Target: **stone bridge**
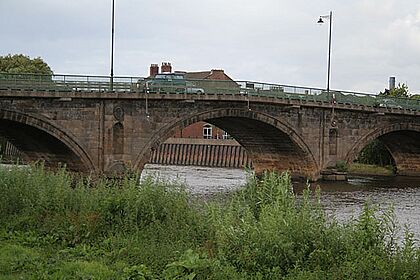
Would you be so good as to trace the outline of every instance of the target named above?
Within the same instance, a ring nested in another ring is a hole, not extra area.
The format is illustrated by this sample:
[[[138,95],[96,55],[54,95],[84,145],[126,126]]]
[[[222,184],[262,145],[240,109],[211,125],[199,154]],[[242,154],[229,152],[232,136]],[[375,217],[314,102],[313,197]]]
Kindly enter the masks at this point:
[[[371,141],[378,138],[386,145],[394,159],[398,174],[420,176],[420,110],[412,108],[363,104],[340,99],[341,93],[333,96],[333,102],[329,99],[301,97],[313,93],[305,90],[299,95],[263,94],[254,88],[248,90],[236,89],[234,93],[221,90],[214,94],[208,89],[205,94],[174,93],[166,91],[152,93],[147,91],[127,89],[121,90],[56,89],[16,88],[0,84],[0,136],[4,136],[24,154],[24,159],[28,161],[44,160],[47,166],[55,167],[65,163],[69,169],[77,171],[110,174],[119,173],[127,169],[141,170],[149,160],[154,150],[177,131],[199,121],[204,121],[215,125],[232,135],[246,150],[253,163],[256,173],[265,170],[289,170],[293,175],[317,180],[321,171],[339,161],[352,162],[361,150]]]

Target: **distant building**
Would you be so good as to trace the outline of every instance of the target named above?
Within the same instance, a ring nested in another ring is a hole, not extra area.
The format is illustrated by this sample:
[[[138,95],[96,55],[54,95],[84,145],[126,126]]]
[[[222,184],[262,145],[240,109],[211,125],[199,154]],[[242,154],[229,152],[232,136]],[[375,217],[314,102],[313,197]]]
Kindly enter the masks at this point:
[[[219,128],[215,126],[205,122],[197,122],[175,133],[174,138],[185,138],[208,139],[231,139],[231,138],[226,132]]]

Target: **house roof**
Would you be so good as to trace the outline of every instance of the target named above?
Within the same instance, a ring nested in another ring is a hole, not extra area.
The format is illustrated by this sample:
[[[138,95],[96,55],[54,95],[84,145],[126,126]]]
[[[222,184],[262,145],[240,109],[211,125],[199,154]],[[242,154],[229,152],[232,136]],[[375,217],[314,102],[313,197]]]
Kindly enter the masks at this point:
[[[211,74],[211,71],[202,71],[198,72],[185,72],[185,75],[186,79],[204,79],[208,78]]]
[[[218,80],[233,81],[232,77],[231,79],[227,74],[225,74],[224,70],[220,70],[212,69],[214,70],[206,71],[192,72],[180,71],[176,71],[176,72],[184,74],[186,79],[194,79],[201,80],[199,79],[212,80]]]

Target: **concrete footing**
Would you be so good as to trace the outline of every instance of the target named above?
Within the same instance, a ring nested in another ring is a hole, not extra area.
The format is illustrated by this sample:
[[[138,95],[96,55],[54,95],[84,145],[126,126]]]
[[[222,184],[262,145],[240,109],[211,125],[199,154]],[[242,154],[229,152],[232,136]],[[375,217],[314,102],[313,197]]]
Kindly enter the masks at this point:
[[[325,170],[321,172],[322,180],[329,181],[345,181],[349,178],[347,176],[347,172],[340,172],[336,170],[332,169],[333,170]]]

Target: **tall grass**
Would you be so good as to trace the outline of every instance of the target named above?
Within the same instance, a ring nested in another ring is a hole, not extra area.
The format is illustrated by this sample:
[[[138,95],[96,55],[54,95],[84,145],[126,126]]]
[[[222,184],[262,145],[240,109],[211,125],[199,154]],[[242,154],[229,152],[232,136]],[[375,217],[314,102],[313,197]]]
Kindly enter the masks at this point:
[[[420,251],[408,229],[402,244],[395,239],[396,228],[392,211],[381,213],[367,204],[358,218],[343,225],[326,216],[319,202],[319,193],[314,194],[306,191],[300,196],[294,195],[288,174],[267,173],[260,179],[250,178],[244,188],[223,202],[197,203],[193,202],[182,186],[161,182],[148,178],[140,183],[137,176],[128,176],[120,180],[102,180],[76,179],[64,170],[52,173],[39,166],[28,169],[16,168],[0,170],[0,274],[3,278],[46,279],[415,279],[420,277]]]
[[[396,239],[396,222],[392,211],[386,211],[382,214],[373,206],[366,204],[358,219],[353,220],[346,224],[339,224],[332,218],[326,219],[319,201],[319,193],[312,195],[307,189],[300,198],[293,193],[289,176],[285,174],[280,176],[274,173],[266,173],[261,181],[251,180],[246,188],[233,198],[227,209],[215,209],[211,212],[212,222],[216,229],[215,245],[217,243],[217,258],[223,260],[238,272],[244,273],[248,276],[278,279],[284,278],[299,279],[420,279],[420,251],[413,241],[413,235],[406,231],[405,239],[402,245]]]
[[[20,229],[35,230],[43,233],[58,234],[63,241],[73,245],[85,239],[89,240],[99,238],[107,233],[130,234],[150,224],[168,224],[172,226],[187,226],[190,222],[194,223],[196,213],[190,208],[187,194],[180,186],[172,186],[148,179],[139,184],[139,177],[127,177],[120,181],[102,179],[93,184],[89,179],[79,180],[74,179],[64,170],[54,173],[45,170],[42,166],[24,170],[16,168],[9,170],[0,169],[0,186],[2,194],[0,199],[1,223],[7,225],[8,230],[16,230]]]

